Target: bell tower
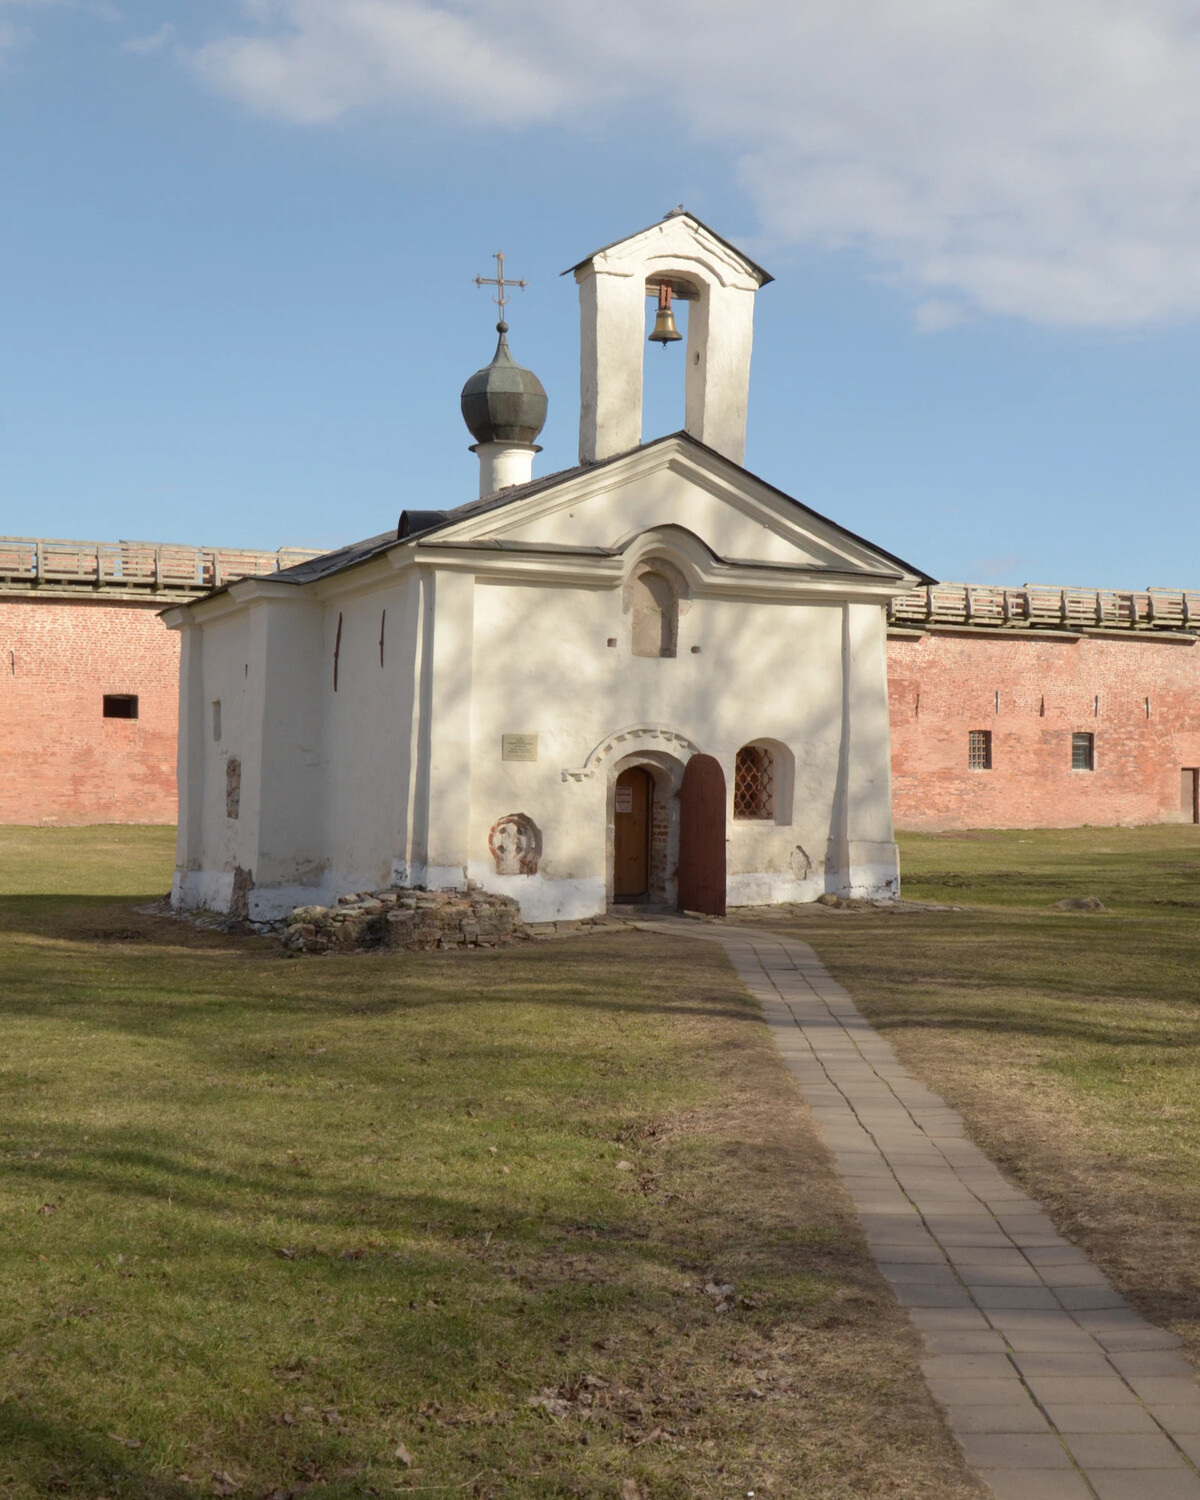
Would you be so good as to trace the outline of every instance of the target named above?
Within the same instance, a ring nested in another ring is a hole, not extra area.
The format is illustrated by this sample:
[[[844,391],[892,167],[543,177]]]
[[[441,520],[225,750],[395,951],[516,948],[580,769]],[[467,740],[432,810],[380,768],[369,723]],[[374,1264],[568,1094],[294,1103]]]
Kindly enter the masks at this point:
[[[642,440],[642,404],[646,298],[654,297],[662,310],[675,301],[689,302],[685,371],[685,431],[739,464],[744,460],[746,422],[755,292],[774,278],[681,207],[672,211],[660,223],[596,252],[572,268],[581,296],[581,378],[580,463],[594,463],[636,447]]]

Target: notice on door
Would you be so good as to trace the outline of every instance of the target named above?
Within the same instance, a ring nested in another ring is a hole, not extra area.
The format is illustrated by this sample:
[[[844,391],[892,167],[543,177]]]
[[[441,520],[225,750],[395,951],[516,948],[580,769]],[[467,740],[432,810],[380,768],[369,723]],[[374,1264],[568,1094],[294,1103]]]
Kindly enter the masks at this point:
[[[536,762],[538,758],[538,735],[526,733],[508,733],[502,735],[502,761]]]
[[[615,811],[619,814],[628,814],[633,812],[633,790],[630,785],[617,786],[615,793]]]

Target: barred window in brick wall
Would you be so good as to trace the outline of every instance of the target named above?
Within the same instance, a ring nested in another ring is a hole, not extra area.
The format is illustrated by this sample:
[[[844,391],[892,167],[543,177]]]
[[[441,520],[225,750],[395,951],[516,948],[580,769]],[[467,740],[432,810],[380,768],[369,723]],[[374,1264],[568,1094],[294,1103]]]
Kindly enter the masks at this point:
[[[738,750],[735,763],[734,794],[734,817],[738,819],[772,819],[775,814],[774,780],[775,776],[774,757],[769,749],[760,745],[747,745]]]
[[[1094,770],[1094,735],[1090,733],[1072,733],[1072,757],[1071,766],[1073,770],[1090,771]]]
[[[968,768],[972,770],[990,770],[992,766],[992,731],[972,730],[968,734]]]

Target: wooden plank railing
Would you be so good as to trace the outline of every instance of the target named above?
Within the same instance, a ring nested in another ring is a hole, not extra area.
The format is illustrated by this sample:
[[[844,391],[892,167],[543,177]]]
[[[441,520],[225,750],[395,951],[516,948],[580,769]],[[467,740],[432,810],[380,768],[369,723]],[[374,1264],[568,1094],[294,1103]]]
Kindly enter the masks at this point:
[[[179,545],[133,542],[106,543],[7,537],[0,537],[0,587],[75,591],[92,590],[119,590],[129,593],[197,595],[241,577],[266,575],[321,554],[313,549],[285,548],[272,552],[230,548],[198,548]]]
[[[973,626],[978,628],[1164,630],[1200,632],[1200,590],[1163,590],[1121,591],[1027,585],[1021,588],[943,583],[919,588],[892,600],[888,609],[889,623],[898,626]]]

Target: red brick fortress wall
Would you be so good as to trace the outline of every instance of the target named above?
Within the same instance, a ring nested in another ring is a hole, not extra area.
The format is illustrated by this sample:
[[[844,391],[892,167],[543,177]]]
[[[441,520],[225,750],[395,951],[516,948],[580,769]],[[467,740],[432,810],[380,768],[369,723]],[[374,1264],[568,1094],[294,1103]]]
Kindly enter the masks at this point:
[[[907,829],[1066,826],[1189,820],[1180,771],[1200,767],[1200,594],[934,585],[892,602],[888,650],[894,808],[896,826]],[[228,574],[269,572],[308,554],[252,554],[140,544],[56,543],[0,539],[0,823],[174,822],[179,640],[157,615],[173,599],[194,597]],[[137,719],[104,718],[104,695],[137,695]],[[970,731],[990,733],[991,769],[968,767]],[[1094,770],[1072,770],[1072,735],[1094,735]]]
[[[1181,770],[1200,767],[1200,641],[1175,635],[1081,636],[1065,639],[1030,631],[964,630],[889,637],[888,650],[894,817],[897,828],[933,830],[972,827],[1058,827],[1191,821],[1191,809],[1183,806]],[[971,730],[991,732],[991,770],[968,769],[968,737]],[[1095,760],[1093,771],[1072,770],[1072,733],[1094,734]]]
[[[39,597],[0,597],[0,824],[174,823],[176,816],[176,748],[178,717],[179,637],[165,628],[157,613],[166,601]],[[103,698],[105,694],[138,696],[137,719],[104,718]]]

